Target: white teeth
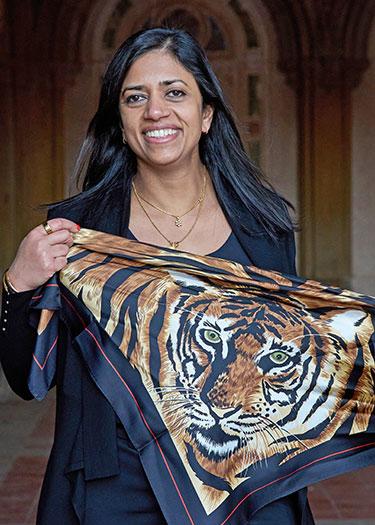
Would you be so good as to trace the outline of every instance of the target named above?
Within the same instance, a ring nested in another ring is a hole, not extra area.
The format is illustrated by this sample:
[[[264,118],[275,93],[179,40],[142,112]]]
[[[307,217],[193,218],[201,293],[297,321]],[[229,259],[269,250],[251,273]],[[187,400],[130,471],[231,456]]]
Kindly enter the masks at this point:
[[[169,135],[173,135],[177,133],[177,130],[175,129],[171,129],[167,128],[169,129],[163,129],[148,131],[145,134],[147,135],[145,136],[157,138],[164,137]]]

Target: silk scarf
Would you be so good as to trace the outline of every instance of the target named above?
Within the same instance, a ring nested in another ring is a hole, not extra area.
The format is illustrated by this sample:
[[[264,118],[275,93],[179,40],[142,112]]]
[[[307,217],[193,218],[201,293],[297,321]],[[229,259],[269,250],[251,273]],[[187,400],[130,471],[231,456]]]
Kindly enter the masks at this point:
[[[375,298],[287,275],[220,259],[160,248],[96,231],[82,229],[76,236],[68,257],[68,265],[33,297],[29,310],[39,329],[28,386],[37,399],[43,399],[55,375],[59,323],[64,323],[71,333],[75,350],[79,353],[93,380],[116,412],[139,456],[152,488],[168,523],[206,525],[243,524],[259,509],[272,501],[317,481],[354,469],[375,463],[374,392],[374,326]]]

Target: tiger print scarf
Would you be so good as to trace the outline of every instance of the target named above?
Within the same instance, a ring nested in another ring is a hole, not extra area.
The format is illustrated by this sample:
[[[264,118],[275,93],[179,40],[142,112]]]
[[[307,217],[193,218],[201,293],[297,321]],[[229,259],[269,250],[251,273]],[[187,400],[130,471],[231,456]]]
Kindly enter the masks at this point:
[[[75,344],[93,380],[109,401],[138,452],[148,478],[168,523],[183,525],[243,524],[263,505],[312,483],[375,462],[374,407],[374,325],[375,299],[307,280],[215,258],[159,248],[107,234],[83,229],[75,237],[75,242],[69,253],[68,264],[60,273],[60,283],[54,278],[32,299],[31,312],[38,320],[38,336],[29,381],[30,389],[38,400],[46,394],[55,373],[58,323],[62,320],[69,326]]]

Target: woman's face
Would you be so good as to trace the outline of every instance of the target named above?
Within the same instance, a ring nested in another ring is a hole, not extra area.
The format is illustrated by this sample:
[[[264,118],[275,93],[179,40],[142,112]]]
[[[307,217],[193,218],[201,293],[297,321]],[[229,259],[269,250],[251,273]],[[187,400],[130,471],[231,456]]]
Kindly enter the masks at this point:
[[[136,60],[129,70],[123,82],[119,106],[122,122],[124,138],[138,158],[138,162],[153,166],[181,165],[199,157],[198,143],[202,132],[208,132],[212,119],[213,111],[210,106],[203,107],[203,101],[197,84],[193,75],[189,72],[169,53],[165,51],[158,50],[147,53]]]

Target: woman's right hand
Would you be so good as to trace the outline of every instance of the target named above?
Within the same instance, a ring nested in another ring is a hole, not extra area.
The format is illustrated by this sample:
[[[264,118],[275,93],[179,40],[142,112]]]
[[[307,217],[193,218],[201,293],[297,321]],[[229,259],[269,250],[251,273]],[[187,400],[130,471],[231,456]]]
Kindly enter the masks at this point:
[[[18,249],[16,256],[7,273],[10,282],[15,289],[20,292],[34,289],[45,283],[54,273],[62,269],[67,263],[67,256],[69,249],[73,243],[73,233],[79,232],[80,227],[72,221],[62,218],[56,218],[48,220],[48,224],[54,233],[48,234],[43,225],[39,225],[29,232],[27,236],[23,239]]]

